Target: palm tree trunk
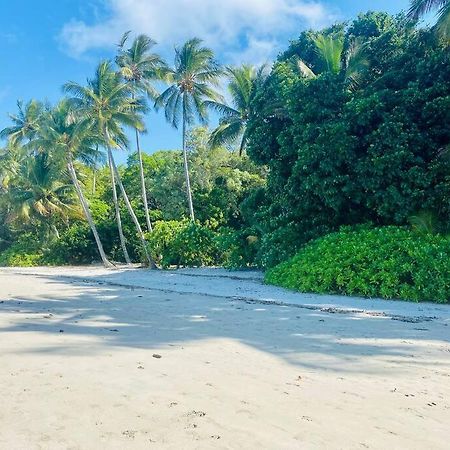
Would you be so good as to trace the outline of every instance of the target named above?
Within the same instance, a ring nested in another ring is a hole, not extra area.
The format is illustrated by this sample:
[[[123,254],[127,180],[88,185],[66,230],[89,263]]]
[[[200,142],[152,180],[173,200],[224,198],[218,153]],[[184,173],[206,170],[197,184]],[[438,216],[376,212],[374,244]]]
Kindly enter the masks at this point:
[[[142,199],[144,206],[145,215],[148,231],[152,233],[152,225],[150,220],[147,195],[145,181],[144,170],[143,165],[141,147],[140,149],[139,133],[137,129],[135,129],[136,139],[137,150],[139,162],[139,166],[141,183],[141,189]]]
[[[112,189],[113,201],[115,209],[116,220],[118,228],[119,236],[122,249],[126,263],[129,265],[132,264],[126,247],[126,243],[123,231],[120,212],[118,201],[114,171],[111,159],[112,157],[111,151],[108,148],[108,160],[109,164],[111,181]]]
[[[114,160],[111,150],[108,147],[108,154],[111,159],[111,164],[112,164],[117,181],[126,205],[132,219],[135,224],[141,243],[145,256],[148,262],[150,268],[156,268],[156,265],[148,253],[147,244],[144,237],[144,234],[129,199],[122,182],[121,177]]]
[[[108,260],[103,248],[101,241],[96,228],[88,205],[83,193],[76,174],[72,161],[69,161],[67,165],[69,173],[73,183],[81,204],[83,210],[90,227],[95,239],[98,249],[101,258],[103,263],[106,268],[110,268],[114,267],[112,263]]]
[[[186,181],[186,186],[187,196],[189,208],[190,217],[192,221],[195,221],[194,211],[193,204],[191,188],[190,182],[188,162],[188,158],[186,144],[186,121],[185,112],[183,108],[183,126],[182,130],[183,138],[183,147],[184,169]]]

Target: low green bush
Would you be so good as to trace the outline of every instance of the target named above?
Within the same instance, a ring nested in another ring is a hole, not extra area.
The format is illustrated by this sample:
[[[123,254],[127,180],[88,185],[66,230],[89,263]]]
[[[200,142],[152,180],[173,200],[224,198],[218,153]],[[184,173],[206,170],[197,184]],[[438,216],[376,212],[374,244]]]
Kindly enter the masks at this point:
[[[281,286],[304,292],[356,295],[415,301],[431,301],[441,303],[450,303],[450,238],[445,236],[419,233],[400,227],[389,226],[374,229],[362,228],[354,230],[346,228],[313,241],[303,247],[296,256],[267,271],[265,278],[267,283]]]
[[[219,263],[221,259],[220,252],[216,240],[216,232],[206,226],[186,220],[181,221],[164,221],[156,222],[154,226],[153,232],[148,234],[147,238],[150,254],[155,261],[161,266],[166,268],[174,265],[187,267],[192,266],[200,266],[213,265]]]
[[[49,247],[45,252],[44,259],[47,264],[54,265],[65,265],[70,264],[74,265],[91,263],[98,260],[98,251],[92,234],[88,225],[84,223],[76,223],[62,233],[59,239],[53,241]]]
[[[25,233],[19,237],[15,243],[2,252],[0,254],[0,266],[25,267],[37,266],[43,263],[43,254],[39,247],[39,245],[37,237],[29,233]]]

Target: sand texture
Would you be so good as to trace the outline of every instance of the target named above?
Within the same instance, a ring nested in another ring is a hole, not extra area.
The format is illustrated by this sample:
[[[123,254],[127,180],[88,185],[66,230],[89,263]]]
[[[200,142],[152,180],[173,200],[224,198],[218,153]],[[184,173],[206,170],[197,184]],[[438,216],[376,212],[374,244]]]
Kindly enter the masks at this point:
[[[0,449],[178,449],[449,449],[450,397],[450,306],[296,294],[262,284],[259,272],[228,272],[221,270],[199,270],[164,272],[140,270],[110,271],[93,267],[85,268],[0,269]]]

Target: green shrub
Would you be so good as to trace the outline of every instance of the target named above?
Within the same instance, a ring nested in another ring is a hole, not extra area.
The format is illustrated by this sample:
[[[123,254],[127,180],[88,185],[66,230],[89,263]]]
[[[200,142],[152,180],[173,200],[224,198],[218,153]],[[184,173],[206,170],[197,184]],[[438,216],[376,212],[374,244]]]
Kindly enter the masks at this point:
[[[301,245],[298,244],[299,233],[295,226],[290,224],[279,228],[262,236],[260,247],[256,257],[256,263],[259,267],[266,268],[274,267],[281,262],[286,260],[296,254]]]
[[[36,235],[25,233],[18,238],[16,242],[9,247],[0,254],[0,266],[25,267],[37,266],[43,263],[42,258],[43,254],[38,245],[39,241]]]
[[[155,223],[153,232],[147,235],[147,239],[151,256],[157,263],[166,268],[173,265],[180,266],[198,266],[213,265],[220,262],[220,252],[216,240],[216,233],[209,228],[198,223],[193,223],[187,220],[181,221],[161,221]]]
[[[146,235],[146,239],[148,243],[149,252],[154,261],[158,264],[167,267],[177,263],[172,260],[172,254],[171,250],[176,236],[180,231],[183,228],[188,225],[186,221],[174,221],[159,221],[154,223],[152,232]]]
[[[224,267],[234,269],[243,268],[247,268],[255,266],[255,260],[260,244],[260,239],[257,231],[252,228],[246,228],[242,230],[222,229],[216,238],[217,245],[221,253]]]
[[[59,239],[54,241],[45,252],[44,259],[47,264],[56,265],[61,265],[74,264],[72,265],[91,263],[98,260],[98,251],[92,234],[88,225],[84,223],[76,223],[62,233]]]
[[[187,226],[183,227],[177,234],[173,242],[173,246],[170,251],[173,260],[177,260],[177,265],[186,266],[210,266],[220,263],[220,255],[216,240],[216,233],[209,228],[198,223],[190,222]]]
[[[266,274],[266,282],[304,292],[356,295],[416,301],[432,301],[442,303],[450,303],[450,238],[441,235],[419,234],[405,228],[390,226],[372,229],[362,228],[354,230],[344,228],[339,232],[330,234],[309,243],[293,258],[269,270]]]
[[[43,260],[47,265],[74,265],[89,264],[100,261],[98,250],[94,237],[87,222],[75,222],[62,232],[59,238],[52,241],[44,251]],[[113,221],[104,220],[97,225],[97,229],[105,251],[112,259],[122,261],[123,257],[118,240],[117,228]],[[133,248],[129,245],[130,253]]]

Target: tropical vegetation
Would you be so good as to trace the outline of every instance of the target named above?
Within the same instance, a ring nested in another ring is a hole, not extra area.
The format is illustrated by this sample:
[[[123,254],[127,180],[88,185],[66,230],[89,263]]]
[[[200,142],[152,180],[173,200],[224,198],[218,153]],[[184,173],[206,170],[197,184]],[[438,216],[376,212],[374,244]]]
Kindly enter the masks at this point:
[[[149,36],[124,34],[113,61],[103,61],[85,85],[69,81],[64,86],[64,98],[54,105],[36,100],[18,103],[17,112],[10,115],[10,125],[1,131],[0,168],[0,265],[83,264],[102,261],[105,266],[136,262],[152,267],[219,265],[236,268],[262,267],[267,270],[267,282],[303,291],[444,302],[450,299],[449,263],[450,201],[450,54],[448,50],[448,1],[412,1],[410,12],[396,16],[371,11],[348,23],[337,23],[325,29],[303,31],[278,57],[272,66],[222,66],[208,47],[196,37],[176,48],[172,66],[155,52],[156,44]],[[163,110],[168,123],[181,130],[180,149],[146,153],[139,138],[146,130],[146,114],[150,109]],[[426,28],[417,21],[430,10],[437,13],[436,23]],[[115,154],[129,151],[127,164],[117,165]]]

